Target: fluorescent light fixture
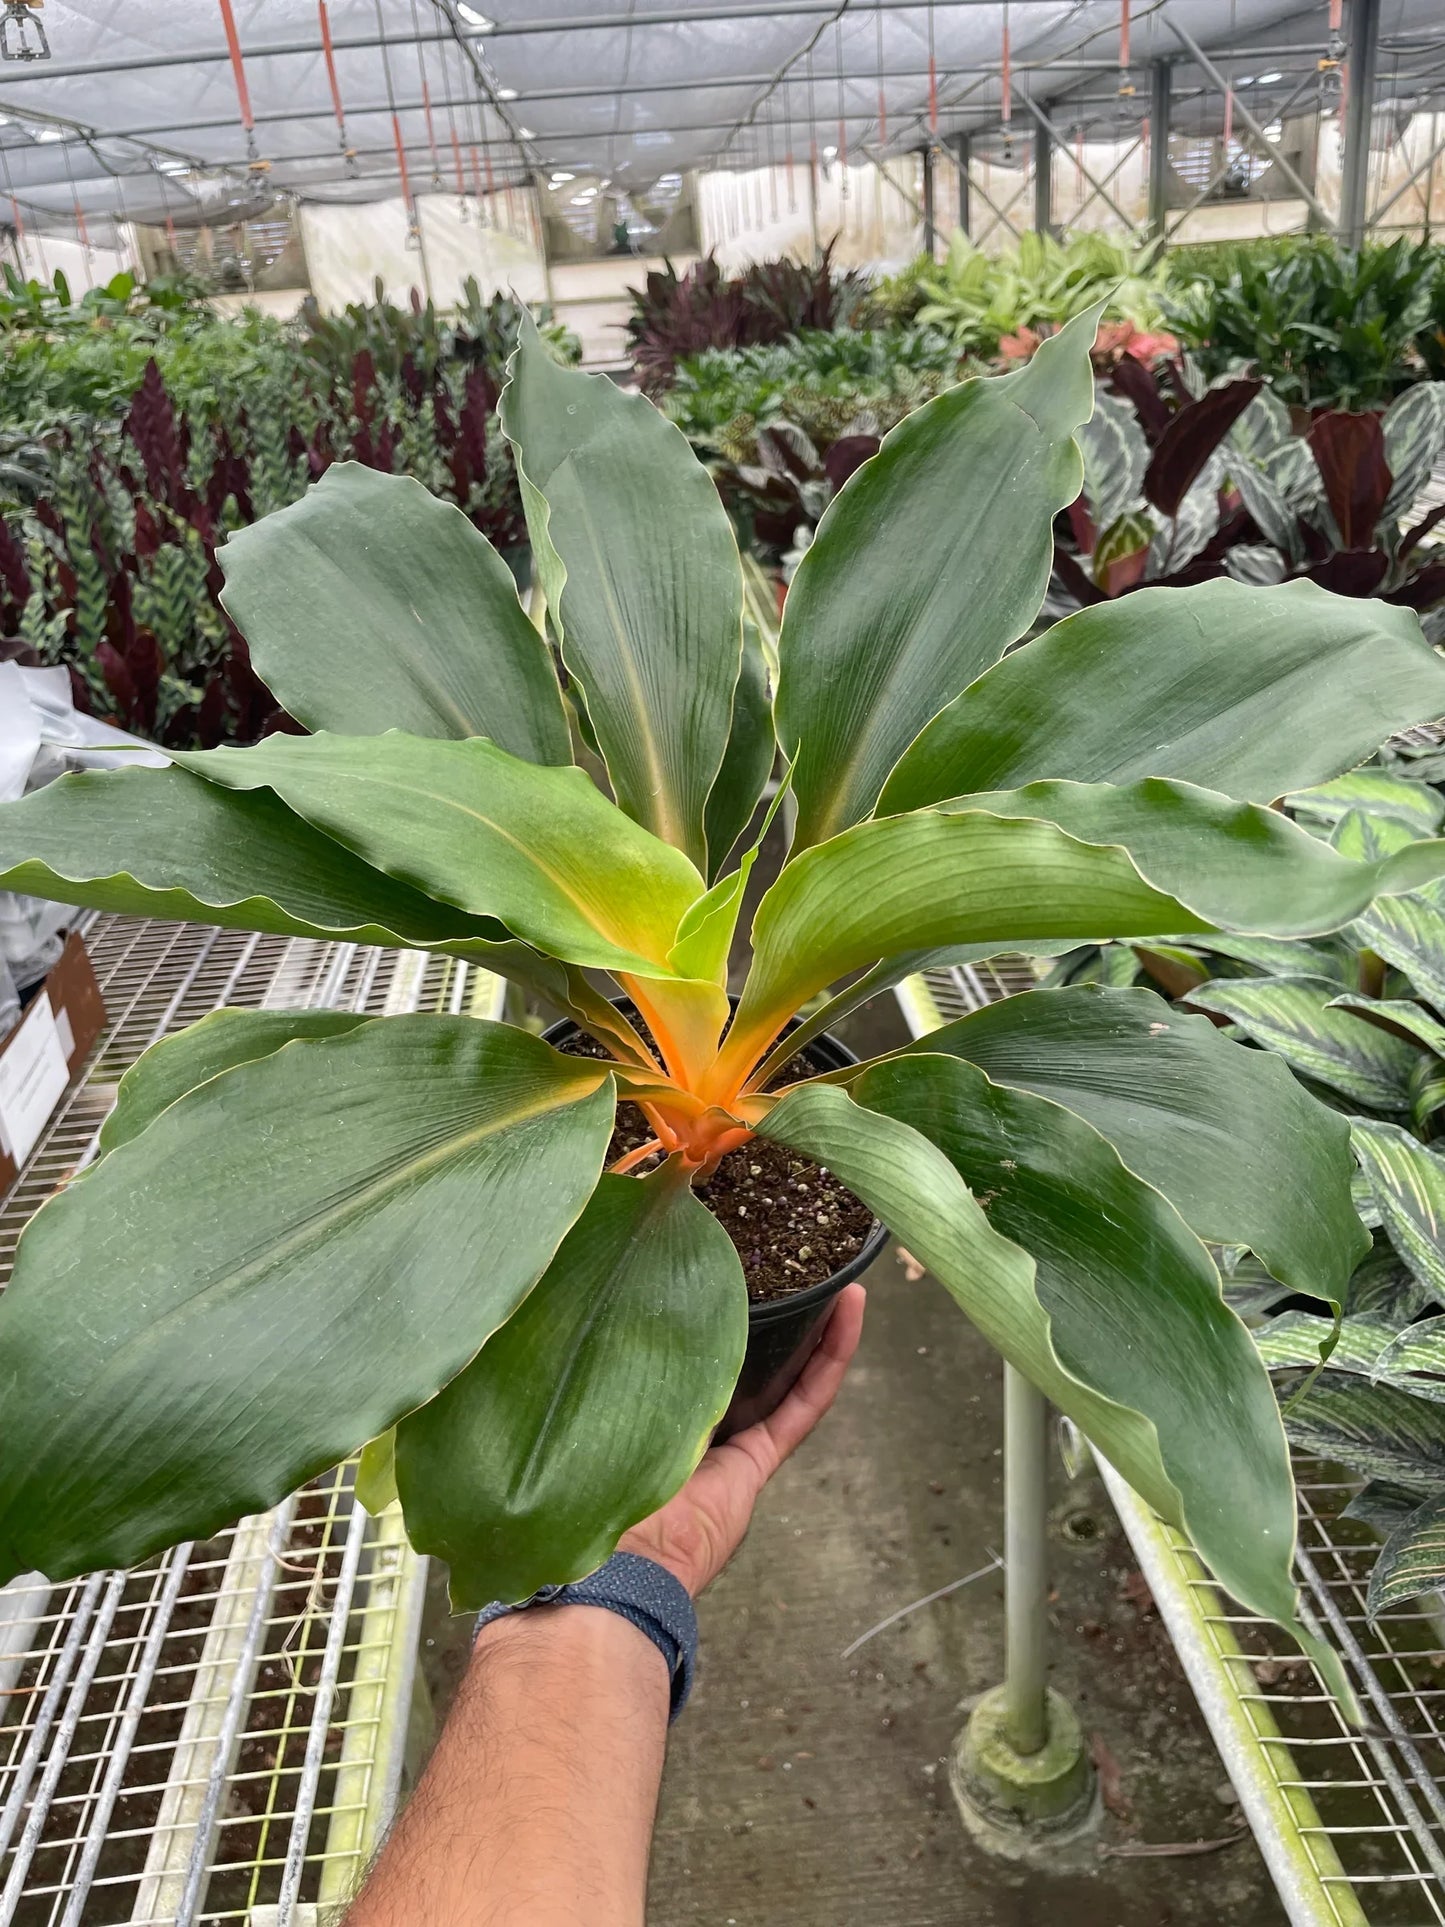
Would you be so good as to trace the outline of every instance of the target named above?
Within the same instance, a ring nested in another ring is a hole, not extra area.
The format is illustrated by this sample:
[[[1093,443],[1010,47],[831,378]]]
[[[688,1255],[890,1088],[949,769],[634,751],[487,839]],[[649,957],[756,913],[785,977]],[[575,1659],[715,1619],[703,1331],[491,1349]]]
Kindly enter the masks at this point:
[[[1277,143],[1282,139],[1283,131],[1283,124],[1279,121],[1275,121],[1268,124],[1264,130],[1266,139],[1272,143]]]
[[[519,91],[514,87],[502,86],[497,89],[497,99],[508,101],[516,99]]]
[[[494,29],[496,23],[468,4],[463,0],[459,0],[457,11],[461,18],[480,32],[487,32]]]
[[[824,146],[823,152],[826,159],[831,160],[836,158],[838,153],[838,149],[836,145]]]
[[[61,141],[66,138],[64,130],[52,127],[44,127],[36,135],[37,142],[50,143]]]
[[[517,130],[520,138],[526,140],[530,140],[536,138],[534,131],[527,127],[523,126]]]
[[[572,181],[577,177],[573,173],[561,170],[552,172],[550,185],[554,188]]]
[[[1257,78],[1256,84],[1263,85],[1271,85],[1279,82],[1285,77],[1281,71],[1274,70],[1260,74]]]

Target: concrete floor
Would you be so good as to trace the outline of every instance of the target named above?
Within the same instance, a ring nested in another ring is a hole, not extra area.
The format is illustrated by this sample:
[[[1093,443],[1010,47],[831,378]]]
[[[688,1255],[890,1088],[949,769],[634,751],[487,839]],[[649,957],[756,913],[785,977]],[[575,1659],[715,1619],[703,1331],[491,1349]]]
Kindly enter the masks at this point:
[[[985,1854],[962,1829],[947,1783],[946,1756],[966,1704],[1001,1676],[1001,1580],[997,1573],[911,1615],[843,1661],[842,1649],[892,1611],[986,1564],[1001,1532],[1001,1385],[995,1359],[932,1279],[910,1280],[893,1252],[873,1268],[865,1345],[833,1414],[769,1489],[741,1554],[700,1605],[702,1651],[697,1691],[672,1740],[655,1849],[649,1922],[658,1927],[974,1927],[1215,1927],[1271,1927],[1285,1918],[1251,1837],[1240,1832],[1221,1766],[1099,1484],[1057,1476],[1054,1683],[1070,1697],[1098,1748],[1111,1801],[1095,1839],[1031,1865],[1007,1865]],[[1227,1838],[1232,1844],[1200,1855],[1142,1851]]]

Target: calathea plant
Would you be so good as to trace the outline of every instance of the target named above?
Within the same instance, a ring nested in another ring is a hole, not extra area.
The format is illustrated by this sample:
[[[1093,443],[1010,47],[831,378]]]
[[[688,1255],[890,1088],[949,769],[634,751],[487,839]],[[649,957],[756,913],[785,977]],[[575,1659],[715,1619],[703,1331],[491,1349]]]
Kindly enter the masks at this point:
[[[734,1150],[766,1139],[827,1167],[921,1257],[977,1324],[1194,1543],[1238,1599],[1296,1631],[1291,1472],[1270,1381],[1201,1240],[1248,1246],[1278,1279],[1336,1300],[1367,1237],[1350,1207],[1348,1128],[1284,1070],[1142,991],[1106,1004],[1089,989],[1019,996],[880,1061],[778,1085],[806,1037],[929,958],[1112,937],[1328,931],[1445,870],[1445,843],[1353,860],[1268,809],[1270,798],[1350,769],[1390,730],[1445,709],[1445,674],[1410,613],[1300,585],[1148,591],[1080,613],[1006,656],[1033,623],[1050,576],[1052,520],[1081,486],[1075,431],[1092,408],[1089,315],[1049,339],[1022,371],[953,388],[901,423],[831,502],[788,596],[772,699],[743,647],[741,568],[723,507],[679,432],[644,399],[554,363],[527,329],[502,403],[552,624],[612,797],[573,764],[563,694],[502,562],[465,518],[409,481],[346,467],[223,547],[226,604],[279,702],[314,734],[174,757],[172,767],[70,777],[0,812],[0,885],[112,909],[447,952],[507,974],[575,1018],[607,1055],[567,1056],[527,1031],[464,1017],[221,1012],[148,1053],[124,1081],[100,1160],[36,1215],[0,1312],[0,1575],[125,1563],[263,1505],[394,1426],[394,1481],[413,1542],[449,1559],[459,1607],[583,1573],[686,1477],[729,1399],[748,1333],[745,1277],[732,1243],[695,1192]],[[724,989],[752,852],[735,855],[781,745],[798,805],[792,853],[752,918],[751,961],[735,1012]],[[609,1148],[618,1099],[640,1106],[663,1161],[647,1176]],[[641,1022],[604,999],[595,973],[612,978]]]

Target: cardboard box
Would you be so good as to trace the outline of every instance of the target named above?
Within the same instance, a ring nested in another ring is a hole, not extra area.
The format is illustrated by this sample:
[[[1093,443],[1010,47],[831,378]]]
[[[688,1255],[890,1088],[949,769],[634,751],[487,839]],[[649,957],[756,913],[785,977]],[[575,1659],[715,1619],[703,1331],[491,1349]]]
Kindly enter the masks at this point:
[[[18,1024],[0,1042],[0,1195],[10,1189],[62,1097],[83,1065],[107,1019],[102,998],[83,940],[73,932],[67,939],[62,955],[29,1001]]]

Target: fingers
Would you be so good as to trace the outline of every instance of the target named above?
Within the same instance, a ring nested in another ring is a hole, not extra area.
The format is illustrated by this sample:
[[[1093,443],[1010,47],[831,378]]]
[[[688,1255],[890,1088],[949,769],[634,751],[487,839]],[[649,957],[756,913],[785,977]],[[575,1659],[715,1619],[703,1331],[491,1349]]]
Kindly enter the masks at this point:
[[[857,1282],[846,1287],[837,1299],[823,1337],[796,1384],[769,1419],[750,1430],[763,1436],[756,1442],[765,1449],[753,1456],[766,1464],[765,1479],[797,1448],[832,1405],[860,1341],[866,1302],[866,1289]]]

